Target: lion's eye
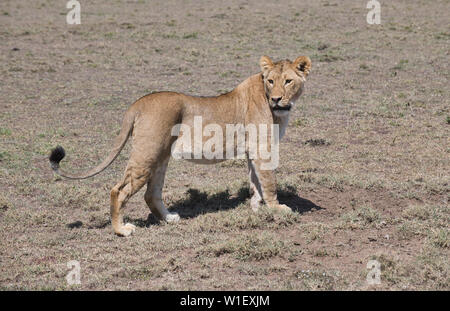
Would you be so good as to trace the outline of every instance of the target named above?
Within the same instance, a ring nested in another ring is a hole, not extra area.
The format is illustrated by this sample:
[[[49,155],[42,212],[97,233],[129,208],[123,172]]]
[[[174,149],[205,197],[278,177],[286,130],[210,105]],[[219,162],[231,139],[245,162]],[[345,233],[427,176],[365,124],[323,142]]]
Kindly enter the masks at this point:
[[[271,79],[270,79],[267,81],[271,84],[273,84],[275,82]]]
[[[292,82],[292,80],[291,79],[287,79],[285,82],[285,86],[286,85]]]

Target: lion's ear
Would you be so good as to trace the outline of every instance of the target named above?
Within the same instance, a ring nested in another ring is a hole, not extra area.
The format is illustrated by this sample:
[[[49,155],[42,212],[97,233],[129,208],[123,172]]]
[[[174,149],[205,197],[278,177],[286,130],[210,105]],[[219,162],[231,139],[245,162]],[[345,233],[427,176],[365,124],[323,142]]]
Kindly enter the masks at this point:
[[[293,64],[297,70],[303,73],[305,77],[308,75],[311,69],[311,61],[309,57],[305,56],[299,56],[293,63]]]
[[[262,56],[260,59],[260,63],[261,71],[264,72],[273,68],[274,65],[271,59],[267,56]]]

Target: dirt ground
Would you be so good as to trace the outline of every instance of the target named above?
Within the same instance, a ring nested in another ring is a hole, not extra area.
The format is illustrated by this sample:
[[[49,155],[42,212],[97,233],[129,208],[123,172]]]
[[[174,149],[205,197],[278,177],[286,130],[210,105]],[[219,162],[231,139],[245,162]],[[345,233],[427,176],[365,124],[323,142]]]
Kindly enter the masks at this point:
[[[1,0],[0,11],[0,289],[53,290],[450,290],[449,140],[450,2],[415,0],[381,1],[381,25],[367,25],[367,0],[269,1],[243,0],[221,1],[167,0],[81,1],[81,25],[67,25],[65,1]],[[140,97],[153,91],[170,90],[196,95],[216,95],[229,90],[259,70],[258,62],[261,54],[280,59],[308,55],[314,63],[304,93],[291,114],[289,127],[280,147],[281,163],[277,171],[280,201],[292,207],[295,213],[276,213],[266,208],[255,214],[249,207],[246,161],[235,160],[207,167],[173,159],[170,163],[163,192],[166,205],[182,217],[179,224],[158,223],[145,204],[142,190],[131,199],[125,211],[127,220],[138,226],[134,235],[126,239],[114,236],[109,219],[109,192],[122,175],[130,151],[129,144],[113,165],[101,174],[84,181],[63,180],[52,173],[48,161],[49,150],[60,143],[68,154],[61,164],[65,169],[84,170],[98,164],[109,150],[127,107]],[[369,260],[377,260],[381,266],[381,285],[370,285],[366,280]],[[71,259],[80,262],[81,285],[68,285],[66,280]]]

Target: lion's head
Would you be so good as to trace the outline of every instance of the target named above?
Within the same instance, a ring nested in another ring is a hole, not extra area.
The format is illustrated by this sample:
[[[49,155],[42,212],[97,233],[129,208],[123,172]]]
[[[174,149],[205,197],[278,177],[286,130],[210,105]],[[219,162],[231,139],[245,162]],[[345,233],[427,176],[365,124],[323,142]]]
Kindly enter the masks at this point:
[[[306,56],[300,56],[292,62],[289,60],[285,60],[274,62],[267,56],[262,56],[260,60],[260,65],[262,72],[266,96],[270,106],[275,114],[281,116],[287,114],[292,107],[293,104],[301,94],[303,90],[303,86],[310,71],[311,67],[311,60]]]

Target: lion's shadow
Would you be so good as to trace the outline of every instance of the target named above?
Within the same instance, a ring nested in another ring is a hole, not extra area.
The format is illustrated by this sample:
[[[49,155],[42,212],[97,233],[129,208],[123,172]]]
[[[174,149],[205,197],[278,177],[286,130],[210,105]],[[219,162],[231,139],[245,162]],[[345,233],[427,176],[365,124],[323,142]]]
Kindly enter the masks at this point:
[[[245,202],[250,198],[249,188],[246,186],[242,186],[235,195],[231,194],[228,189],[220,192],[208,195],[207,192],[197,190],[192,188],[187,191],[188,197],[175,202],[170,207],[170,211],[178,213],[181,218],[189,219],[194,218],[200,215],[210,213],[232,209]],[[277,190],[278,198],[281,204],[286,204],[296,213],[302,214],[309,211],[324,209],[313,202],[307,199],[298,196],[296,188],[288,185]],[[127,219],[139,227],[148,227],[160,223],[160,222],[154,215],[150,213],[147,219]]]

